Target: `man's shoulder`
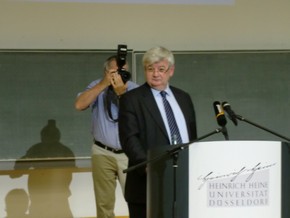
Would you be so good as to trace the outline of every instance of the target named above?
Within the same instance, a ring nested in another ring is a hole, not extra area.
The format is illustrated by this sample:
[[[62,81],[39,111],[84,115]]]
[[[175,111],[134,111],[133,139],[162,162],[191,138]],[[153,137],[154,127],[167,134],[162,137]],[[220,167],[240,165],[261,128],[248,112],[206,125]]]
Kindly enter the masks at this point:
[[[126,102],[127,100],[132,102],[136,100],[137,101],[138,101],[149,94],[146,93],[148,93],[148,89],[144,84],[142,85],[141,85],[133,89],[129,90],[123,95]]]
[[[140,86],[136,83],[132,81],[128,81],[128,90],[131,90],[136,88]]]
[[[170,86],[171,91],[175,94],[188,95],[189,95],[186,91],[180,88],[174,86]]]
[[[148,89],[146,85],[147,84],[143,84],[143,85],[138,86],[140,85],[138,85],[133,89],[128,92],[128,95],[130,92],[130,95],[134,95],[139,94],[146,92],[147,91],[144,91]]]

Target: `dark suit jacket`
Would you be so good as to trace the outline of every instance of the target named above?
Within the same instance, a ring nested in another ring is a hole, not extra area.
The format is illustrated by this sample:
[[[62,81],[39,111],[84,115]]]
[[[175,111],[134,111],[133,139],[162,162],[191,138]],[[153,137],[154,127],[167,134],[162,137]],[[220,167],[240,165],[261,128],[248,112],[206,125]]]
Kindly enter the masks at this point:
[[[119,125],[119,130],[120,140],[122,147],[129,159],[129,167],[133,166],[144,161],[146,161],[148,148],[149,149],[156,146],[169,145],[170,141],[167,134],[165,126],[150,87],[146,82],[145,84],[126,93],[121,97],[120,102]],[[132,203],[146,203],[146,172],[144,168],[128,172],[125,190],[125,197],[127,202]],[[188,132],[190,140],[194,140],[197,136],[196,131],[196,124],[194,107],[189,94],[177,88],[170,86],[170,87],[184,115],[187,125]],[[178,118],[176,118],[176,119],[178,123]]]

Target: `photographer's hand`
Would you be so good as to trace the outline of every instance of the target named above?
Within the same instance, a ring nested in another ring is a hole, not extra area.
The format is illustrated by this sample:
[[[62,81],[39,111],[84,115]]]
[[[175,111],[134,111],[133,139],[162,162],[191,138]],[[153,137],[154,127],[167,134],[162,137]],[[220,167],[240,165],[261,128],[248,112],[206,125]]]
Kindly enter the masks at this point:
[[[121,74],[115,73],[112,76],[111,81],[111,85],[112,85],[115,92],[118,96],[119,96],[125,93],[127,89],[127,84],[128,83],[124,84],[120,75]]]
[[[115,73],[116,75],[116,69],[108,69],[110,70],[106,70],[104,76],[100,82],[101,83],[106,87],[112,85],[112,79],[114,75]]]

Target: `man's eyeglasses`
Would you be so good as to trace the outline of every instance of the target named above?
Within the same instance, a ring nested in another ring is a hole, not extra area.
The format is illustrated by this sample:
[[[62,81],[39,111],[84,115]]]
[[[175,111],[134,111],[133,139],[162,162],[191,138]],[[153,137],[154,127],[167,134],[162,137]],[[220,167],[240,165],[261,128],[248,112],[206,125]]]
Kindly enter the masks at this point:
[[[155,68],[153,67],[148,67],[147,66],[146,71],[150,73],[158,72],[162,74],[164,74],[170,69],[170,65],[168,68],[164,67]]]

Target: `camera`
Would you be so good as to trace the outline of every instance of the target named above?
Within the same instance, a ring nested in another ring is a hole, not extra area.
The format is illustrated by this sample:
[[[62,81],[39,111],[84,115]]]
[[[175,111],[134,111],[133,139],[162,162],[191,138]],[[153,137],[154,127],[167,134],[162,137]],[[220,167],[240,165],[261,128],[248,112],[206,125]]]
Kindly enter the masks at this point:
[[[131,76],[130,72],[127,71],[123,68],[126,63],[127,49],[127,45],[124,45],[120,44],[119,46],[118,44],[117,58],[117,62],[118,72],[120,75],[124,83],[126,83],[129,79],[130,81]]]

